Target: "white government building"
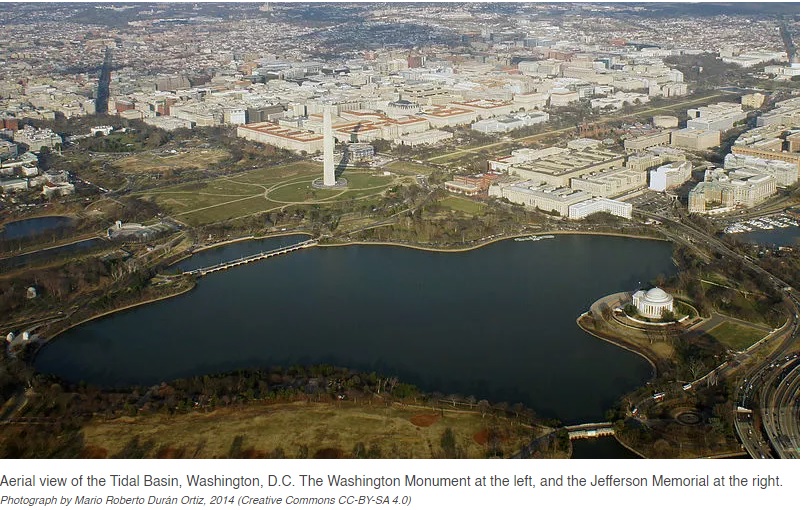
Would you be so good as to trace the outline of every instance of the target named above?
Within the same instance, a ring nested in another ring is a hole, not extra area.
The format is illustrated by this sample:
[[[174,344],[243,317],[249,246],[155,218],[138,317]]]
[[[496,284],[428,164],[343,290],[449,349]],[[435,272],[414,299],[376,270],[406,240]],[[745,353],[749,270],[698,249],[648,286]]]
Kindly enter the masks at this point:
[[[571,219],[581,219],[598,212],[606,212],[616,216],[631,219],[633,206],[629,203],[600,197],[595,197],[569,206],[568,211],[568,217]]]
[[[657,287],[655,287],[647,291],[640,290],[634,293],[632,297],[633,303],[641,316],[657,319],[661,318],[664,311],[674,312],[673,297],[668,294],[663,290]]]
[[[692,171],[692,163],[688,161],[678,161],[663,165],[649,172],[650,180],[649,189],[661,192],[663,192],[669,189],[678,187],[691,178]]]

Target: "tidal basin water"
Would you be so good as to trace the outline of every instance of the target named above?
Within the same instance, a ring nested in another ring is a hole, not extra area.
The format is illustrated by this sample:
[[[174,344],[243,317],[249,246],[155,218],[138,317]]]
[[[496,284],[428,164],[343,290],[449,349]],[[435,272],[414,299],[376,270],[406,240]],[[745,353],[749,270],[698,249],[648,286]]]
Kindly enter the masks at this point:
[[[42,349],[35,362],[38,371],[108,387],[135,384],[154,384],[176,378],[246,368],[324,363],[396,376],[425,390],[513,404],[521,401],[544,417],[556,417],[567,423],[597,420],[624,393],[644,383],[652,372],[646,360],[585,333],[574,322],[600,296],[648,285],[657,275],[674,273],[670,243],[604,236],[562,235],[536,242],[503,241],[469,252],[441,253],[387,246],[316,247],[209,275],[187,294],[125,311],[70,329]],[[231,259],[254,251],[254,247],[247,242],[222,247]],[[216,264],[212,250],[200,254]]]

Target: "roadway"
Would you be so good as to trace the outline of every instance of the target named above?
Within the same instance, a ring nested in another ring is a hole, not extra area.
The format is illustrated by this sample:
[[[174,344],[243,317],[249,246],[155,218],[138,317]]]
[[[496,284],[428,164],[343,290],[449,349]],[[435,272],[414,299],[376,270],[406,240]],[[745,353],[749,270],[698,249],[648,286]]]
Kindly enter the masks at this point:
[[[797,305],[798,297],[798,291],[790,288],[790,285],[755,263],[749,258],[734,251],[719,239],[704,232],[694,227],[665,216],[635,208],[636,213],[649,219],[661,221],[663,225],[671,227],[675,233],[672,237],[693,248],[704,247],[741,261],[747,267],[768,278],[777,290],[791,289],[787,293],[794,297]]]
[[[783,363],[775,362],[770,365],[771,370],[764,371],[764,380],[760,386],[759,399],[763,431],[778,458],[799,458],[799,441],[798,430],[799,408],[798,404],[799,394],[799,367],[798,358],[787,356]]]
[[[692,226],[662,215],[637,209],[637,213],[646,218],[658,220],[672,232],[671,238],[694,249],[707,248],[739,261],[745,266],[766,278],[774,288],[782,293],[788,316],[787,322],[761,342],[759,348],[751,348],[703,377],[712,376],[726,378],[740,374],[745,376],[737,391],[735,399],[739,408],[747,409],[755,403],[762,402],[766,404],[748,412],[741,409],[735,411],[734,428],[749,455],[754,458],[765,458],[798,456],[799,433],[798,428],[798,394],[797,362],[795,379],[792,374],[779,378],[775,370],[792,359],[797,360],[799,345],[799,292],[784,281],[755,263],[752,259],[736,252],[727,246],[720,240]],[[747,362],[757,359],[756,352],[765,357],[754,366]],[[761,422],[765,427],[758,427]]]
[[[778,355],[773,356],[747,377],[738,388],[737,401],[739,410],[735,419],[735,428],[747,452],[754,458],[799,458],[799,372],[798,353],[782,357]]]
[[[467,154],[476,153],[490,148],[504,146],[509,146],[515,143],[521,143],[530,142],[553,136],[576,131],[576,127],[571,125],[567,127],[551,130],[522,137],[461,149],[453,149],[444,154],[430,157],[426,161],[430,163],[435,163],[439,160],[443,159],[447,160],[452,158],[454,154]],[[612,121],[619,121],[625,119],[642,117],[642,116],[659,112],[673,112],[677,107],[694,105],[701,103],[706,103],[711,99],[717,98],[728,94],[717,92],[712,94],[669,105],[653,107],[647,107],[635,112],[629,114],[588,119],[593,124],[602,124]]]

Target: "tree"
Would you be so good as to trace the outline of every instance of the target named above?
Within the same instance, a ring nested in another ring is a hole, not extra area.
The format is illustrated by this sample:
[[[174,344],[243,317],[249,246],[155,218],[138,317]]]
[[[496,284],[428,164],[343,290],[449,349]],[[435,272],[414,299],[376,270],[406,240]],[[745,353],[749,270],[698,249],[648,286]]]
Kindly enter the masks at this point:
[[[53,153],[50,148],[45,146],[40,149],[38,158],[39,162],[38,165],[42,171],[45,171],[51,169],[53,165],[54,159]]]
[[[490,403],[486,400],[481,400],[477,402],[477,407],[483,418],[487,415],[485,414],[491,410]]]
[[[603,319],[607,321],[611,320],[612,316],[612,311],[608,304],[604,302],[602,302],[599,306]]]
[[[367,449],[363,442],[357,442],[354,446],[352,451],[352,455],[354,458],[361,459],[366,458],[367,454]]]
[[[446,458],[458,458],[458,450],[455,435],[451,427],[447,427],[443,433],[440,440],[440,445],[442,449],[443,455]]]
[[[688,368],[693,379],[694,380],[698,379],[706,370],[706,367],[702,360],[696,357],[689,359]]]

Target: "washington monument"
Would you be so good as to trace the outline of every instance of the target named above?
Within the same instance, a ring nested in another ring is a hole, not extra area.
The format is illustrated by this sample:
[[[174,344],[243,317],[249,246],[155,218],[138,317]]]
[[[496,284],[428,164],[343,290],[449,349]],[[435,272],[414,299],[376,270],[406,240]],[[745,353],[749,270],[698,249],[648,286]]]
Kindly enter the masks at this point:
[[[332,126],[331,107],[327,104],[323,109],[323,186],[336,186],[337,182],[335,175],[334,156],[334,139]]]

